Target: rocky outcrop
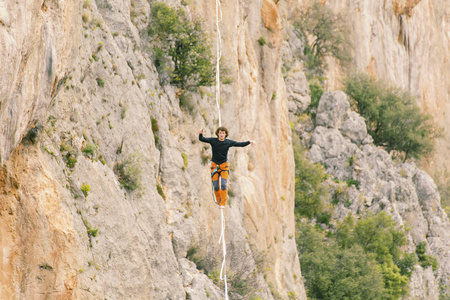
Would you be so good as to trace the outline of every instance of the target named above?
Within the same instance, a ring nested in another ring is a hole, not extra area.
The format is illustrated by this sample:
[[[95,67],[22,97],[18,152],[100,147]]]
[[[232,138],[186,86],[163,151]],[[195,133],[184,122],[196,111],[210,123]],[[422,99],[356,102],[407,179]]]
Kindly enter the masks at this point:
[[[442,0],[400,0],[384,1],[372,0],[363,2],[359,1],[344,2],[337,0],[330,0],[325,2],[335,11],[344,14],[349,26],[354,46],[352,52],[357,72],[365,72],[383,80],[393,86],[397,86],[409,91],[416,99],[423,112],[431,114],[437,125],[444,128],[442,139],[437,143],[435,155],[429,161],[423,164],[430,173],[446,173],[450,168],[448,145],[450,141],[450,122],[448,116],[450,112],[450,89],[450,78],[449,74],[450,66],[450,33],[450,5],[448,1]],[[330,70],[327,74],[329,89],[340,89],[342,77],[346,75],[335,62],[329,61]]]
[[[365,124],[360,122],[361,117],[354,112],[349,111],[349,105],[346,94],[339,92],[327,92],[321,97],[317,113],[316,120],[317,126],[311,134],[308,156],[312,161],[323,164],[327,172],[339,182],[332,184],[337,191],[339,202],[335,207],[334,216],[341,220],[350,213],[356,215],[363,213],[368,210],[377,213],[383,210],[391,214],[393,218],[399,225],[410,229],[407,233],[408,244],[405,250],[415,252],[415,246],[422,242],[427,242],[429,253],[438,257],[439,267],[434,274],[430,267],[424,269],[417,265],[412,276],[410,286],[410,299],[439,299],[439,287],[449,286],[450,264],[450,223],[445,211],[440,207],[440,198],[436,186],[430,176],[425,172],[421,170],[413,163],[404,163],[393,160],[388,153],[372,144],[371,138],[367,136]],[[348,181],[360,183],[358,187],[354,185],[347,187]]]

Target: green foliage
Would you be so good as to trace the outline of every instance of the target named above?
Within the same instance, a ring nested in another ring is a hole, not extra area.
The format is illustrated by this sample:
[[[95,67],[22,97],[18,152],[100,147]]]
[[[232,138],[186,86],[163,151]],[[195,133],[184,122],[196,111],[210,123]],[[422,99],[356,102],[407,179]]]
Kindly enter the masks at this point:
[[[151,8],[151,19],[148,29],[149,36],[153,38],[154,47],[153,48],[155,64],[164,81],[165,74],[169,75],[170,83],[184,90],[198,87],[199,86],[209,86],[213,84],[214,76],[214,70],[212,62],[211,46],[206,38],[206,34],[203,30],[199,21],[190,21],[182,9],[173,9],[161,2],[154,2]],[[169,64],[169,57],[171,61]]]
[[[94,156],[96,152],[98,147],[95,144],[91,143],[87,143],[82,149],[82,153],[86,155],[87,156]]]
[[[98,235],[99,229],[97,228],[92,228],[92,227],[89,223],[85,218],[82,218],[84,224],[87,230],[87,235],[88,233],[89,238],[94,237],[96,237]],[[91,245],[92,247],[92,244]]]
[[[161,196],[165,201],[166,197],[163,191],[162,186],[158,184],[156,187],[157,187],[157,191],[160,196]]]
[[[345,16],[336,13],[329,7],[316,0],[308,8],[300,17],[298,22],[294,23],[298,31],[297,33],[301,39],[306,40],[311,39],[307,43],[304,49],[304,58],[308,70],[321,72],[321,68],[325,66],[324,57],[331,56],[336,58],[342,62],[346,62],[350,60],[350,38],[349,29],[345,21]]]
[[[425,268],[429,266],[432,266],[433,271],[436,271],[438,267],[438,262],[436,257],[432,255],[429,255],[425,254],[426,250],[426,243],[425,241],[416,245],[416,253],[418,257],[420,263],[423,268]]]
[[[321,79],[317,77],[313,76],[308,76],[312,78],[309,80],[309,84],[311,100],[310,104],[307,109],[306,112],[311,118],[313,121],[315,118],[316,114],[319,103],[319,101],[324,91],[323,88]]]
[[[39,125],[34,127],[29,130],[25,137],[23,137],[22,142],[25,144],[36,144],[39,134],[41,131],[43,127],[44,126]]]
[[[336,234],[336,241],[342,248],[347,249],[359,244],[366,253],[372,253],[382,270],[387,295],[385,296],[389,299],[397,299],[407,292],[409,280],[414,264],[414,258],[411,254],[407,254],[401,259],[402,254],[401,247],[406,244],[406,237],[404,232],[396,229],[396,223],[390,216],[383,212],[376,215],[370,214],[363,219],[358,220],[355,224],[353,217],[349,216],[342,221],[337,227]]]
[[[152,117],[151,116],[151,120],[152,130],[154,134],[155,134],[159,132],[159,127],[156,119]]]
[[[385,147],[387,151],[396,150],[404,153],[404,160],[410,157],[419,158],[427,155],[432,152],[434,145],[434,138],[438,136],[439,132],[433,124],[429,115],[421,113],[412,96],[406,92],[399,89],[388,87],[383,83],[375,80],[364,74],[358,74],[346,79],[346,92],[354,101],[359,112],[365,119],[368,131],[373,138],[376,145]]]
[[[258,42],[260,46],[264,46],[267,42],[264,37],[260,37],[258,40]]]
[[[91,188],[89,184],[84,184],[81,186],[81,190],[85,197],[87,197],[88,196],[90,191],[91,191]]]
[[[95,237],[98,235],[99,229],[97,228],[90,228],[87,230],[88,236]]]
[[[353,155],[349,157],[348,160],[348,164],[349,166],[353,166],[353,165],[355,161],[355,156]]]
[[[82,19],[83,23],[87,23],[89,20],[89,16],[85,11],[82,15]]]
[[[294,137],[294,146],[295,172],[295,204],[296,212],[302,216],[310,217],[314,217],[323,211],[323,199],[328,193],[327,187],[323,183],[326,178],[326,173],[321,165],[312,163],[311,161],[306,158],[305,151],[298,140],[298,137]]]
[[[130,155],[122,162],[118,162],[114,167],[114,171],[118,177],[119,182],[122,187],[129,191],[133,191],[141,188],[141,184],[140,179],[142,171],[141,164],[141,160],[140,156],[136,155]]]
[[[433,255],[428,255],[424,254],[419,256],[419,261],[422,267],[425,268],[429,266],[432,266],[432,270],[435,271],[436,271],[438,267],[438,263],[437,258]]]
[[[416,246],[416,253],[418,256],[421,255],[425,254],[426,250],[426,242],[424,242],[426,241],[422,242],[417,245]]]
[[[191,113],[192,114],[194,110],[194,106],[195,107],[193,103],[192,96],[190,93],[186,92],[182,92],[179,96],[180,106],[180,108],[184,109]]]
[[[212,281],[215,285],[219,286],[221,281],[220,278],[220,270],[214,269],[214,270],[210,272],[209,271],[207,275],[210,280],[212,280]]]
[[[291,291],[287,293],[288,298],[289,300],[293,300],[297,299],[295,291]]]
[[[359,220],[356,224],[353,233],[354,242],[359,244],[367,251],[376,254],[377,260],[381,263],[388,261],[392,261],[392,259],[399,259],[401,252],[400,247],[406,244],[406,240],[405,233],[396,229],[396,224],[392,217],[384,212],[381,212],[377,215],[369,215],[364,219]]]
[[[406,253],[403,258],[399,259],[396,263],[396,264],[400,269],[400,271],[401,275],[405,275],[409,278],[411,278],[412,272],[414,271],[414,267],[417,263],[418,261],[417,256],[413,253]]]
[[[398,299],[408,294],[408,289],[409,277],[401,275],[400,270],[392,261],[388,262],[384,262],[381,266],[382,271],[384,279],[386,290],[385,288],[386,293],[384,296],[385,299]]]
[[[320,214],[316,217],[317,221],[318,222],[324,224],[329,225],[331,217],[330,213],[324,212]]]
[[[106,165],[106,162],[102,155],[100,155],[99,158],[100,162],[104,165]]]
[[[68,152],[64,157],[65,158],[67,167],[72,168],[74,168],[76,163],[77,163],[77,158],[76,153],[72,152]]]
[[[311,94],[311,102],[310,107],[313,108],[318,108],[319,101],[323,93],[324,92],[321,84],[320,81],[316,80],[312,80],[309,82],[309,86]]]
[[[159,128],[157,120],[155,118],[151,117],[152,130],[154,135],[155,142],[155,146],[159,149],[161,146],[159,138]]]
[[[252,287],[250,286],[249,282],[250,281],[239,274],[235,273],[232,273],[230,277],[229,281],[231,285],[231,290],[232,292],[242,296],[248,295],[250,292]]]
[[[344,181],[347,182],[347,186],[350,187],[353,185],[358,189],[359,189],[360,182],[358,180],[351,179]]]
[[[98,86],[103,87],[104,87],[105,83],[105,82],[102,78],[98,78],[96,79]]]
[[[182,169],[185,171],[187,169],[188,163],[188,158],[186,153],[181,153],[181,155],[183,159],[183,165]]]
[[[383,278],[380,267],[377,264],[374,254],[365,253],[360,245],[355,245],[350,248],[346,249],[340,247],[332,240],[327,239],[320,230],[310,225],[304,224],[298,224],[298,234],[297,243],[301,259],[302,275],[306,278],[305,286],[307,290],[308,299],[378,299],[382,298],[384,290]]]
[[[207,276],[208,275],[207,264],[204,256],[199,254],[199,247],[198,245],[194,245],[189,248],[187,252],[186,258],[191,261],[195,263],[197,269],[204,272]]]
[[[449,300],[450,298],[450,285],[448,284],[445,285],[441,283],[439,287],[439,300]]]
[[[302,222],[297,222],[296,227],[296,239],[297,249],[301,258],[304,253],[308,253],[318,251],[323,245],[324,240],[325,240],[323,232],[319,229],[308,224],[300,223]]]

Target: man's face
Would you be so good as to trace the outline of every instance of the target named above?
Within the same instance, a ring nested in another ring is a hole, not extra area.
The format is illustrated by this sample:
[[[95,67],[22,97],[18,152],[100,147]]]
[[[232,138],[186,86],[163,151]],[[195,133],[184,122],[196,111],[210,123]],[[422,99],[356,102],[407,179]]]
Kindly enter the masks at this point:
[[[226,136],[226,132],[221,130],[218,132],[218,134],[219,140],[222,141],[224,140]]]

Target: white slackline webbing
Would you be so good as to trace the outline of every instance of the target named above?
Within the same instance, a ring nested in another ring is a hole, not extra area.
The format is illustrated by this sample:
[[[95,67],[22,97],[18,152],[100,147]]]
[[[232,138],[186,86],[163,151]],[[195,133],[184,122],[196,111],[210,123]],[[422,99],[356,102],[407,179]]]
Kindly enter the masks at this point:
[[[217,32],[216,43],[216,86],[215,90],[216,94],[216,103],[218,110],[219,126],[222,126],[221,120],[220,99],[220,62],[222,46],[221,35],[219,24],[222,20],[222,12],[221,7],[220,0],[216,0],[216,28]],[[228,294],[226,274],[226,252],[225,231],[225,227],[224,208],[220,209],[221,213],[221,227],[222,225],[221,234],[219,240],[219,245],[222,241],[223,251],[223,260],[220,275],[220,279],[224,281],[225,291],[225,300],[228,300]]]

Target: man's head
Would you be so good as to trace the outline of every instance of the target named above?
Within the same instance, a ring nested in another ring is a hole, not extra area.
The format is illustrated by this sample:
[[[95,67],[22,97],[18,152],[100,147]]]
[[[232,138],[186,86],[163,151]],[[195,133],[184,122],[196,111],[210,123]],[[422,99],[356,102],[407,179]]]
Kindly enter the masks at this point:
[[[225,137],[228,137],[228,129],[226,127],[222,126],[221,126],[219,127],[218,127],[215,133],[216,133],[216,136],[220,137],[219,134],[220,132],[224,132],[225,133]]]

